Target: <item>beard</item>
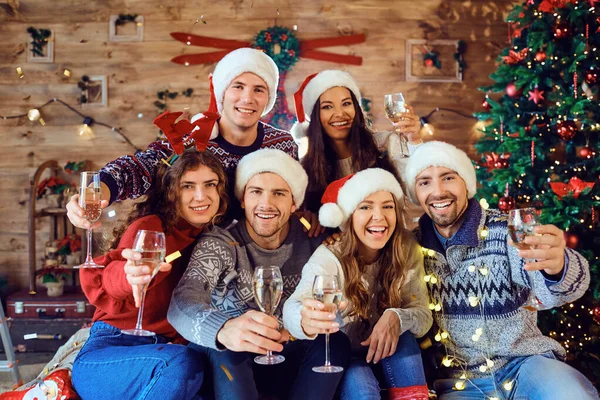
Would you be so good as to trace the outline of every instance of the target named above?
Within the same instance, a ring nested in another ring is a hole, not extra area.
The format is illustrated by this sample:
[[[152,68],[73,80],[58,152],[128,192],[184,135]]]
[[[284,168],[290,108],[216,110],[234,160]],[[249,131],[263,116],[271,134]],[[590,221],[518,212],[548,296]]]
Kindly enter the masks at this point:
[[[431,210],[431,208],[435,208],[429,205],[428,208],[430,209],[430,217],[434,223],[436,225],[440,227],[448,227],[454,225],[461,218],[464,213],[466,209],[466,203],[464,208],[460,210],[457,208],[459,207],[456,196],[448,194],[442,197],[431,197],[427,199],[427,204],[430,204],[432,202],[437,202],[446,200],[452,202],[449,207],[450,209],[446,214],[440,215]]]

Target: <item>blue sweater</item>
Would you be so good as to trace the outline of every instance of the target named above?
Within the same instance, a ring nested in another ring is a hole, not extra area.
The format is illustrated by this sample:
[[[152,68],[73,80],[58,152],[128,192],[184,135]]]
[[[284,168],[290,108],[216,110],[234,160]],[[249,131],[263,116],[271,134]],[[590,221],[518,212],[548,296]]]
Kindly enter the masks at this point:
[[[433,311],[433,317],[442,332],[447,332],[450,336],[442,341],[453,364],[444,375],[457,378],[464,373],[469,377],[476,377],[500,368],[513,358],[550,352],[561,358],[565,356],[565,350],[557,341],[543,335],[537,326],[537,313],[521,308],[531,295],[531,282],[528,274],[523,268],[524,262],[514,247],[508,245],[507,216],[496,210],[483,210],[473,198],[469,203],[461,227],[450,240],[445,251],[437,236],[430,216],[423,215],[419,223],[418,240],[425,249],[424,267],[426,274],[433,274],[438,282],[428,284],[431,303],[442,307],[437,311]],[[533,283],[537,297],[546,308],[557,307],[580,298],[589,286],[590,276],[588,263],[578,252],[567,248],[565,252],[565,270],[560,281],[548,280],[539,270],[533,273]],[[483,238],[479,235],[485,227],[488,231],[487,237]]]

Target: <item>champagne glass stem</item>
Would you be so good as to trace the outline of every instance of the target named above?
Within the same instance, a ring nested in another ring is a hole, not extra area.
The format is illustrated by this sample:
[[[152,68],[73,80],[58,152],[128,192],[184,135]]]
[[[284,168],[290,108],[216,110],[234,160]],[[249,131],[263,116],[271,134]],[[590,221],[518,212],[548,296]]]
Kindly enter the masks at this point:
[[[88,229],[87,232],[87,250],[86,263],[92,263],[92,229]]]
[[[528,276],[530,283],[530,290],[532,299],[531,301],[533,304],[537,306],[538,302],[536,293],[535,288],[535,277],[534,272],[536,271],[527,271]],[[526,260],[528,262],[532,260]]]
[[[325,336],[325,366],[329,366],[331,365],[330,360],[329,341],[329,333],[326,333]]]
[[[140,304],[136,326],[135,330],[143,330],[142,325],[143,312],[146,294],[148,285],[144,284],[141,288],[140,300]]]

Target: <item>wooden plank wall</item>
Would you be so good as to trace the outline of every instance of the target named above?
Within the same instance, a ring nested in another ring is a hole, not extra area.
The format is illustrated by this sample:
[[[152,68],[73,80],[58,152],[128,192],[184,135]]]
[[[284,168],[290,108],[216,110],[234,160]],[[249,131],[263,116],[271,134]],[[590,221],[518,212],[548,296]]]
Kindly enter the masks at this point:
[[[195,89],[191,99],[181,96],[169,102],[169,109],[174,110],[189,106],[192,113],[202,111],[208,104],[208,87],[206,77],[215,65],[185,67],[171,63],[171,58],[184,52],[199,52],[211,50],[204,48],[188,48],[168,36],[172,31],[190,31],[194,20],[202,15],[207,24],[197,24],[192,33],[231,39],[249,40],[261,30],[276,23],[287,27],[298,26],[297,36],[301,39],[328,37],[351,33],[365,33],[367,40],[364,44],[328,49],[333,52],[361,55],[365,60],[362,66],[345,66],[303,59],[288,74],[286,86],[288,101],[292,105],[292,94],[306,75],[327,68],[342,68],[354,75],[364,96],[371,99],[376,128],[387,128],[389,124],[383,113],[382,100],[385,93],[401,91],[421,116],[438,107],[449,107],[469,114],[480,109],[483,96],[476,87],[489,83],[488,75],[494,70],[494,58],[507,41],[507,28],[503,20],[511,5],[510,1],[482,0],[459,1],[451,0],[305,0],[301,1],[267,0],[173,0],[166,3],[155,0],[82,0],[60,1],[34,0],[0,0],[0,115],[20,114],[55,97],[76,106],[79,92],[76,85],[82,75],[108,75],[109,107],[81,110],[96,120],[121,128],[138,147],[143,147],[155,138],[157,131],[151,124],[157,113],[154,104],[158,90],[181,91],[189,87]],[[43,109],[44,127],[25,118],[0,121],[0,274],[8,278],[11,289],[25,288],[27,280],[27,196],[28,182],[36,167],[46,160],[55,158],[62,166],[68,160],[91,159],[97,167],[132,150],[110,130],[99,126],[93,127],[97,138],[91,141],[82,140],[76,133],[82,119],[58,104]],[[462,83],[409,83],[405,81],[405,39],[464,39],[468,46],[465,58],[468,66]],[[431,121],[437,128],[436,139],[449,141],[469,151],[476,138],[473,121],[447,113],[437,113]],[[108,42],[109,15],[119,13],[144,15],[144,41],[122,43]],[[55,37],[54,64],[27,63],[26,44],[31,38],[26,31],[28,26],[53,29]],[[39,258],[48,232],[48,221],[40,220],[36,234]],[[20,79],[15,71],[16,66],[22,66],[24,77]],[[70,79],[62,75],[65,67],[73,73]]]

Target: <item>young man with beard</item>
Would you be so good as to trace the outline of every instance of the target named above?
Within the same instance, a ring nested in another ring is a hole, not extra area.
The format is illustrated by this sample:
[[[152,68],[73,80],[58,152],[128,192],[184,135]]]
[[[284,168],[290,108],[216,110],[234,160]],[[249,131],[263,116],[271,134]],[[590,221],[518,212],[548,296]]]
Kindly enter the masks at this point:
[[[597,399],[598,395],[591,383],[579,372],[557,359],[564,359],[565,349],[556,341],[543,335],[537,327],[537,312],[523,308],[532,295],[532,285],[540,302],[547,308],[557,307],[580,298],[588,287],[590,278],[588,262],[578,253],[566,247],[562,231],[554,225],[542,225],[535,228],[536,235],[525,240],[534,249],[520,251],[508,240],[507,217],[496,210],[484,210],[474,198],[476,187],[475,169],[467,155],[452,145],[441,142],[430,142],[421,146],[411,155],[406,168],[406,182],[412,201],[421,205],[426,213],[420,220],[417,237],[426,251],[424,263],[426,275],[437,277],[428,282],[431,304],[437,306],[432,314],[440,330],[450,336],[441,342],[446,346],[448,368],[441,367],[444,377],[435,381],[435,388],[441,400],[494,398],[511,399]],[[531,280],[526,271],[534,271]]]
[[[240,159],[251,152],[264,148],[280,149],[298,160],[298,148],[289,132],[277,129],[260,121],[261,117],[269,113],[275,104],[279,75],[278,68],[272,59],[262,51],[249,48],[240,48],[229,53],[217,63],[212,78],[214,93],[220,118],[214,126],[207,150],[215,154],[223,166],[233,187],[235,170]],[[158,164],[163,159],[168,159],[174,152],[168,141],[160,140],[150,144],[146,151],[139,151],[134,155],[123,156],[105,165],[100,171],[103,199],[110,203],[127,199],[134,199],[147,193],[152,184]],[[68,216],[73,225],[87,230],[93,224],[82,218],[83,211],[78,204],[78,195],[74,195],[67,206]],[[203,114],[198,114],[191,120],[193,122]],[[92,226],[96,227],[101,224],[97,222]]]
[[[206,233],[199,239],[184,275],[174,292],[168,314],[168,320],[183,337],[191,342],[190,346],[204,354],[211,368],[213,394],[216,399],[257,399],[259,391],[292,399],[332,399],[342,374],[322,374],[313,372],[311,367],[323,364],[325,353],[323,334],[314,344],[309,341],[293,341],[286,344],[289,338],[287,331],[279,329],[283,304],[294,291],[301,277],[302,269],[314,250],[320,245],[322,238],[308,238],[298,220],[289,216],[303,203],[308,178],[300,163],[279,150],[263,149],[246,156],[240,162],[236,172],[235,193],[244,210],[245,218],[228,230],[218,228]],[[283,295],[273,317],[259,311],[253,297],[252,282],[254,269],[259,266],[279,266],[283,279]],[[332,334],[330,338],[332,364],[346,367],[350,344],[331,314]],[[281,365],[262,366],[253,362],[255,354],[266,354],[267,350],[281,353],[286,359]]]

